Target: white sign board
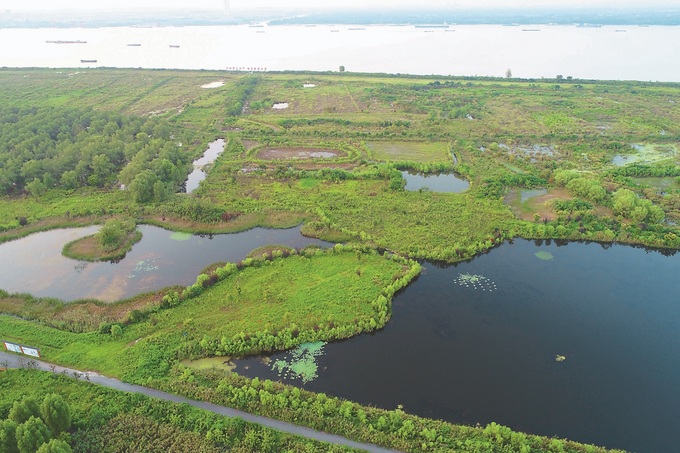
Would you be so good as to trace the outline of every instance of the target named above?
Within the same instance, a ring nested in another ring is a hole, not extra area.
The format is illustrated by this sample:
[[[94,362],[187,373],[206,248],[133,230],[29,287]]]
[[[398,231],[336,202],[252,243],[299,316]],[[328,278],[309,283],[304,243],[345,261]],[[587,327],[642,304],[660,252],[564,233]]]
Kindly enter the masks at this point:
[[[3,342],[6,349],[7,350],[13,352],[19,353],[23,353],[21,346],[11,343],[7,342]]]
[[[40,355],[38,349],[31,348],[23,346],[21,348],[24,354],[38,358],[40,358]]]

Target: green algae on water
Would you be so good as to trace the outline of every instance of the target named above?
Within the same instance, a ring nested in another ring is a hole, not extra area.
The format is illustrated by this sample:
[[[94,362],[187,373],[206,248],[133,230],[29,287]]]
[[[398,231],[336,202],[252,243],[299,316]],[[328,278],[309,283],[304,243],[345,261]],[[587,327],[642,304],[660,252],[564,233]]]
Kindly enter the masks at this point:
[[[547,252],[544,251],[540,251],[534,254],[538,259],[545,260],[545,261],[554,259],[553,258],[553,255]]]
[[[176,232],[172,234],[171,233],[170,240],[181,241],[179,242],[188,240],[192,237],[192,233]]]
[[[151,272],[159,269],[159,267],[154,264],[156,260],[144,261],[142,260],[137,263],[135,267],[131,273],[126,276],[131,279],[136,277],[138,273],[147,272]]]
[[[324,342],[315,342],[313,343],[305,343],[292,350],[290,355],[281,360],[275,361],[272,366],[272,370],[278,371],[280,377],[282,373],[285,378],[295,379],[300,378],[304,384],[317,378],[318,366],[316,362],[316,357],[323,354],[323,347],[327,344]]]

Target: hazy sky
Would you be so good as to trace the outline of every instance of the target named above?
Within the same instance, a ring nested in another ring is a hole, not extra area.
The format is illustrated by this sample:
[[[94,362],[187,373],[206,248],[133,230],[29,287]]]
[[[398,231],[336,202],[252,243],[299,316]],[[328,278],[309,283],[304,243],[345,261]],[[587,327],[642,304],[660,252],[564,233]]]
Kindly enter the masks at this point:
[[[357,0],[228,0],[232,10],[257,8],[293,8],[297,7],[318,8],[384,8],[407,7],[421,8],[429,6],[474,8],[497,7],[603,7],[618,8],[625,7],[679,7],[679,0],[518,0]],[[222,9],[224,0],[77,0],[0,0],[0,9],[29,10],[82,9],[123,9],[156,7],[161,8],[199,8]]]

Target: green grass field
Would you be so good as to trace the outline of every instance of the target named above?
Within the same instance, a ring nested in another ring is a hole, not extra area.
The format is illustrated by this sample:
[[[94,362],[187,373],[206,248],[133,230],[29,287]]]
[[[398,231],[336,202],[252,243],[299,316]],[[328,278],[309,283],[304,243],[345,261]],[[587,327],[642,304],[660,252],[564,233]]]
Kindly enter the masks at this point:
[[[391,142],[369,142],[365,145],[371,150],[373,159],[379,161],[389,161],[393,162],[406,161],[425,162],[429,163],[434,162],[449,162],[452,160],[448,143],[405,142],[389,141]]]

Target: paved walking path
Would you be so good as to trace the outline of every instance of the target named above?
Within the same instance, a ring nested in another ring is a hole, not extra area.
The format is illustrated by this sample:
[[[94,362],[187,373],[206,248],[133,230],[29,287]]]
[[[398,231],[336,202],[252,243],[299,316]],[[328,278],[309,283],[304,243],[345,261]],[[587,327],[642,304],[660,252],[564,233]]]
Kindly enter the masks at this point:
[[[329,434],[289,423],[256,415],[235,409],[208,403],[188,399],[146,387],[124,383],[119,380],[89,372],[90,382],[118,390],[143,394],[152,397],[177,403],[186,403],[205,410],[229,417],[240,417],[247,421],[252,422],[278,430],[330,443],[342,445],[376,453],[388,453],[396,451],[374,445],[356,442],[337,435]],[[7,361],[9,368],[18,368],[33,360],[39,370],[52,371],[50,364],[30,358],[0,351],[0,363]],[[69,373],[80,371],[65,368],[57,365],[54,371],[60,373],[65,370]]]

